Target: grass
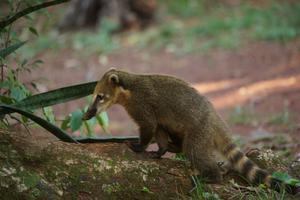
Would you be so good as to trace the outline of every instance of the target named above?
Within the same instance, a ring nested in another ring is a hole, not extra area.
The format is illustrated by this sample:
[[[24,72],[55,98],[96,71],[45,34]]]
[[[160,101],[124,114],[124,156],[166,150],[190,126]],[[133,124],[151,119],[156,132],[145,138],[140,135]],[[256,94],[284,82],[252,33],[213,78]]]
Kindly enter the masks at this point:
[[[295,123],[293,119],[293,114],[286,106],[283,110],[277,113],[272,114],[267,120],[267,123],[273,125],[284,127],[285,127],[292,130],[294,127],[295,129]]]
[[[165,1],[160,1],[160,5],[163,9],[160,13],[156,24],[141,32],[133,32],[116,35],[110,35],[117,27],[109,21],[104,21],[100,30],[93,32],[89,32],[85,31],[59,36],[50,31],[46,31],[46,34],[41,34],[22,49],[23,50],[21,54],[28,58],[33,56],[43,51],[50,49],[57,52],[58,49],[67,48],[71,49],[80,55],[87,56],[94,54],[108,54],[116,50],[130,46],[137,48],[145,48],[155,51],[162,49],[175,54],[179,55],[191,53],[204,52],[215,48],[228,49],[237,48],[248,42],[259,40],[263,40],[279,42],[287,42],[298,37],[300,33],[300,2],[291,4],[277,1],[274,1],[263,7],[254,6],[246,2],[233,6],[201,0],[180,0],[176,1],[169,0]]]
[[[283,190],[280,192],[278,192],[268,189],[263,185],[257,186],[251,187],[253,186],[244,186],[240,185],[234,181],[232,180],[221,189],[216,190],[211,189],[208,185],[206,185],[204,181],[199,179],[199,178],[192,177],[193,183],[194,181],[195,187],[194,189],[191,193],[192,199],[199,200],[220,200],[224,198],[225,199],[229,198],[230,199],[238,199],[261,200],[276,200],[293,199],[293,197],[289,195]]]
[[[258,123],[256,114],[252,111],[247,108],[243,107],[237,106],[231,113],[228,119],[229,123],[233,125],[255,125]]]
[[[191,193],[192,197],[192,199],[199,200],[208,200],[206,199],[213,200],[221,200],[221,199],[217,193],[215,193],[211,190],[207,190],[207,186],[205,185],[204,181],[200,179],[197,177],[192,176],[193,184],[194,182],[195,187]]]
[[[115,24],[107,20],[103,20],[101,26],[101,30],[91,31],[86,30],[73,33],[58,34],[57,32],[52,30],[49,26],[49,30],[45,32],[47,33],[41,34],[37,37],[32,38],[28,44],[24,46],[24,48],[20,49],[20,55],[22,55],[22,59],[28,59],[34,57],[38,54],[43,52],[50,51],[54,53],[59,53],[63,49],[71,49],[79,55],[77,56],[84,56],[84,57],[95,54],[101,54],[103,55],[108,54],[120,48],[120,37],[110,34],[118,28]],[[24,35],[23,40],[27,40],[29,36],[26,32],[30,31],[24,28],[22,35]]]
[[[263,188],[257,187],[259,188],[253,188],[253,191],[249,193],[246,196],[244,195],[240,197],[245,197],[250,200],[280,200],[291,199],[287,197],[285,191],[278,193],[274,191],[269,190],[269,191]],[[244,198],[239,198],[242,199]]]
[[[168,19],[167,23],[163,23],[142,33],[139,33],[132,36],[138,46],[155,47],[159,47],[163,46],[168,50],[172,51],[178,54],[190,53],[208,50],[212,48],[219,48],[228,49],[238,47],[247,41],[260,40],[265,40],[281,42],[287,42],[299,36],[300,32],[300,3],[293,4],[274,2],[265,8],[261,8],[253,6],[247,3],[243,3],[235,6],[227,6],[223,4],[214,5],[209,9],[204,9],[204,1],[194,0],[189,1],[184,0],[178,1],[165,1],[166,13],[174,17]]]

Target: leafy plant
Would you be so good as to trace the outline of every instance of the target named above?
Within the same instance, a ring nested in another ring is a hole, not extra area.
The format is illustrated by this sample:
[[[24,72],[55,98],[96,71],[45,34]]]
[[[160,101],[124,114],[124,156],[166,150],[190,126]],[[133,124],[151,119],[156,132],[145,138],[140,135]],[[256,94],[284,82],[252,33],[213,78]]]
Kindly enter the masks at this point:
[[[43,8],[47,7],[68,1],[69,0],[56,0],[45,2],[38,0],[29,2],[21,1],[7,1],[3,2],[5,7],[9,8],[8,13],[0,19],[0,36],[1,40],[0,47],[0,57],[1,77],[0,90],[1,94],[0,103],[11,104],[18,102],[22,100],[31,95],[31,93],[25,84],[19,80],[19,75],[25,72],[29,72],[43,62],[39,60],[32,61],[25,59],[20,59],[16,51],[18,50],[26,44],[28,45],[27,38],[25,42],[24,39],[21,40],[13,26],[15,21],[23,17],[29,18],[33,19],[27,15]],[[33,26],[29,26],[28,29],[32,34],[38,35],[37,30]],[[19,120],[15,117],[13,118],[25,124],[27,120],[25,116]],[[24,28],[22,25],[22,29],[27,29],[26,24]],[[35,85],[31,82],[32,86]],[[34,3],[38,4],[30,5]],[[10,61],[14,60],[14,62]]]
[[[34,114],[23,109],[22,107],[23,105],[26,109],[26,105],[32,105],[33,108],[37,108],[42,107],[45,105],[52,105],[56,102],[65,102],[71,99],[76,99],[71,96],[65,96],[61,99],[56,98],[55,102],[53,99],[55,98],[49,98],[53,101],[48,102],[46,98],[42,95],[48,96],[51,94],[57,94],[58,91],[64,91],[66,88],[62,88],[62,90],[60,89],[55,90],[29,97],[25,99],[18,104],[6,105],[0,103],[0,115],[3,115],[16,112],[30,119],[44,128],[61,140],[67,142],[76,142],[75,139],[68,135],[64,130],[59,128],[53,124],[42,118]],[[125,140],[129,140],[136,141],[139,137],[105,137],[99,138],[92,137],[88,138],[83,138],[76,140],[80,142],[101,142],[105,141],[110,142],[108,141],[115,142],[121,142]],[[98,116],[101,122],[103,127],[108,127],[108,119],[106,115],[107,114],[103,114]],[[46,117],[49,121],[53,120],[54,116],[50,108],[46,108]],[[81,111],[76,111],[73,117],[75,122],[80,121],[79,117],[83,116],[82,115]],[[69,126],[67,123],[69,122],[71,121],[72,115],[66,118],[70,121],[66,122],[64,121],[62,124],[62,128],[67,127],[66,130]],[[90,88],[93,84],[88,83],[86,84],[76,85],[80,88],[83,85],[88,85]],[[78,126],[76,123],[73,123],[73,130],[77,130]],[[72,89],[77,86],[71,86],[67,88]],[[86,89],[82,88],[82,91],[86,92],[87,88]],[[30,103],[38,103],[38,105],[32,104]],[[68,93],[66,94],[73,95],[73,93]],[[89,136],[92,136],[91,131]],[[75,98],[79,98],[77,95]],[[1,122],[5,124],[3,120]],[[78,95],[78,93],[74,94]]]
[[[69,128],[73,131],[76,131],[85,127],[89,137],[93,136],[92,128],[97,122],[102,126],[104,130],[107,130],[108,120],[106,113],[102,113],[94,119],[83,122],[81,118],[85,110],[76,110],[66,117],[62,124],[62,128],[59,128],[55,125],[56,121],[52,108],[50,106],[87,96],[91,94],[95,86],[96,82],[93,82],[66,87],[32,96],[26,85],[19,81],[18,76],[20,72],[26,71],[30,72],[32,68],[43,62],[39,60],[31,62],[31,67],[27,66],[29,62],[27,59],[19,60],[18,56],[10,57],[15,59],[18,67],[11,67],[8,57],[14,54],[17,50],[23,46],[26,42],[20,40],[12,29],[13,22],[20,18],[26,16],[32,20],[32,18],[25,15],[46,7],[69,1],[70,0],[54,0],[45,2],[38,0],[39,4],[33,5],[29,5],[33,2],[26,2],[26,8],[20,11],[18,10],[23,2],[6,1],[11,9],[9,14],[0,21],[0,35],[4,42],[0,44],[4,46],[0,48],[1,81],[0,96],[0,122],[1,127],[10,125],[7,119],[8,116],[27,126],[28,119],[30,119],[44,128],[61,140],[67,142],[75,142],[77,141],[64,131]],[[81,140],[84,142],[107,140],[105,141],[120,141],[127,138],[121,137],[114,138],[112,137],[108,137],[106,138],[88,138],[91,140]],[[109,26],[111,24],[104,24],[103,27],[107,26],[101,38],[104,42],[108,40],[108,34],[115,29]],[[31,24],[26,28],[36,37],[41,36]],[[46,119],[44,119],[35,114],[34,111],[41,108]],[[21,119],[17,118],[13,113],[18,113],[22,115]],[[132,137],[128,139],[136,140],[136,138]]]
[[[102,112],[94,118],[91,119],[86,121],[82,120],[82,118],[87,109],[87,107],[84,109],[78,109],[74,111],[65,118],[62,123],[61,128],[64,130],[70,129],[74,132],[79,130],[81,134],[82,135],[86,135],[90,137],[94,136],[93,129],[93,128],[97,123],[101,126],[105,133],[107,133],[108,132],[107,127],[108,129],[109,120],[106,112]]]
[[[7,58],[5,57],[13,53],[18,49],[23,46],[26,42],[18,42],[14,44],[1,50],[0,51],[0,57],[3,59]]]
[[[93,82],[85,83],[61,88],[32,96],[31,96],[16,103],[16,106],[26,109],[32,110],[57,104],[62,103],[76,99],[90,95],[93,91],[95,86],[96,86],[96,82],[95,81]]]
[[[5,105],[1,105],[0,103],[0,106],[1,110],[11,112],[16,112],[30,119],[38,124],[50,132],[58,138],[63,141],[68,142],[76,142],[74,139],[62,130],[43,119],[31,113],[18,108],[13,106]]]
[[[273,177],[277,179],[282,181],[287,184],[300,187],[300,180],[298,179],[293,178],[286,173],[284,172],[275,172],[272,174],[272,178]]]

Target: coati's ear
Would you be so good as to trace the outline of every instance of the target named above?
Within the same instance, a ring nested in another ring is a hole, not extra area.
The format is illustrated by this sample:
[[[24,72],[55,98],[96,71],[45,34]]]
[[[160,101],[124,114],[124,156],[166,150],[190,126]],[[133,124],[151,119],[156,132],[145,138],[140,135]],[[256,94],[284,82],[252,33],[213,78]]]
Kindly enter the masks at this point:
[[[108,71],[116,71],[116,68],[114,67],[110,67]]]
[[[114,85],[119,85],[119,79],[118,75],[113,73],[114,74],[109,75],[109,79],[108,77],[109,83],[110,83]]]

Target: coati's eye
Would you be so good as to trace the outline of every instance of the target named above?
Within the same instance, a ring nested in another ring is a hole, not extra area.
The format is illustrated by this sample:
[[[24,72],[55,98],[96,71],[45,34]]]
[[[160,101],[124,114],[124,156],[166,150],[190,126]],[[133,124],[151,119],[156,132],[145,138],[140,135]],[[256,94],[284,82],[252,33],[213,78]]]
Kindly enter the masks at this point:
[[[104,102],[104,97],[106,96],[102,93],[96,95],[98,96],[96,97],[99,102],[102,103]]]
[[[102,93],[101,93],[96,96],[100,99],[98,100],[102,100],[104,98],[104,94]]]

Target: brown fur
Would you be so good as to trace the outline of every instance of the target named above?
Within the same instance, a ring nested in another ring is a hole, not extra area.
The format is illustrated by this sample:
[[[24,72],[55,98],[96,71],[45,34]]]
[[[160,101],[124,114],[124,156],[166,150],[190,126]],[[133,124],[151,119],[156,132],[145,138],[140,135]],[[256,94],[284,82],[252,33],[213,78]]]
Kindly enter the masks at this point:
[[[119,104],[123,106],[139,127],[140,137],[140,143],[129,143],[129,147],[134,151],[141,152],[145,150],[152,139],[154,138],[160,149],[156,152],[151,152],[152,157],[158,158],[168,151],[171,152],[183,152],[191,162],[193,168],[197,170],[202,177],[206,177],[209,181],[218,182],[222,180],[222,176],[220,168],[217,163],[216,155],[220,154],[228,160],[232,168],[239,172],[252,182],[257,184],[262,183],[277,190],[279,181],[275,180],[265,171],[261,169],[251,161],[233,144],[229,134],[230,132],[226,124],[217,113],[210,102],[187,83],[174,77],[162,75],[139,75],[113,69],[106,72],[95,88],[94,99],[100,94],[109,97],[104,99],[102,104],[94,102],[86,114],[86,118],[91,118],[90,112],[95,111],[97,106],[101,112],[113,104]]]

